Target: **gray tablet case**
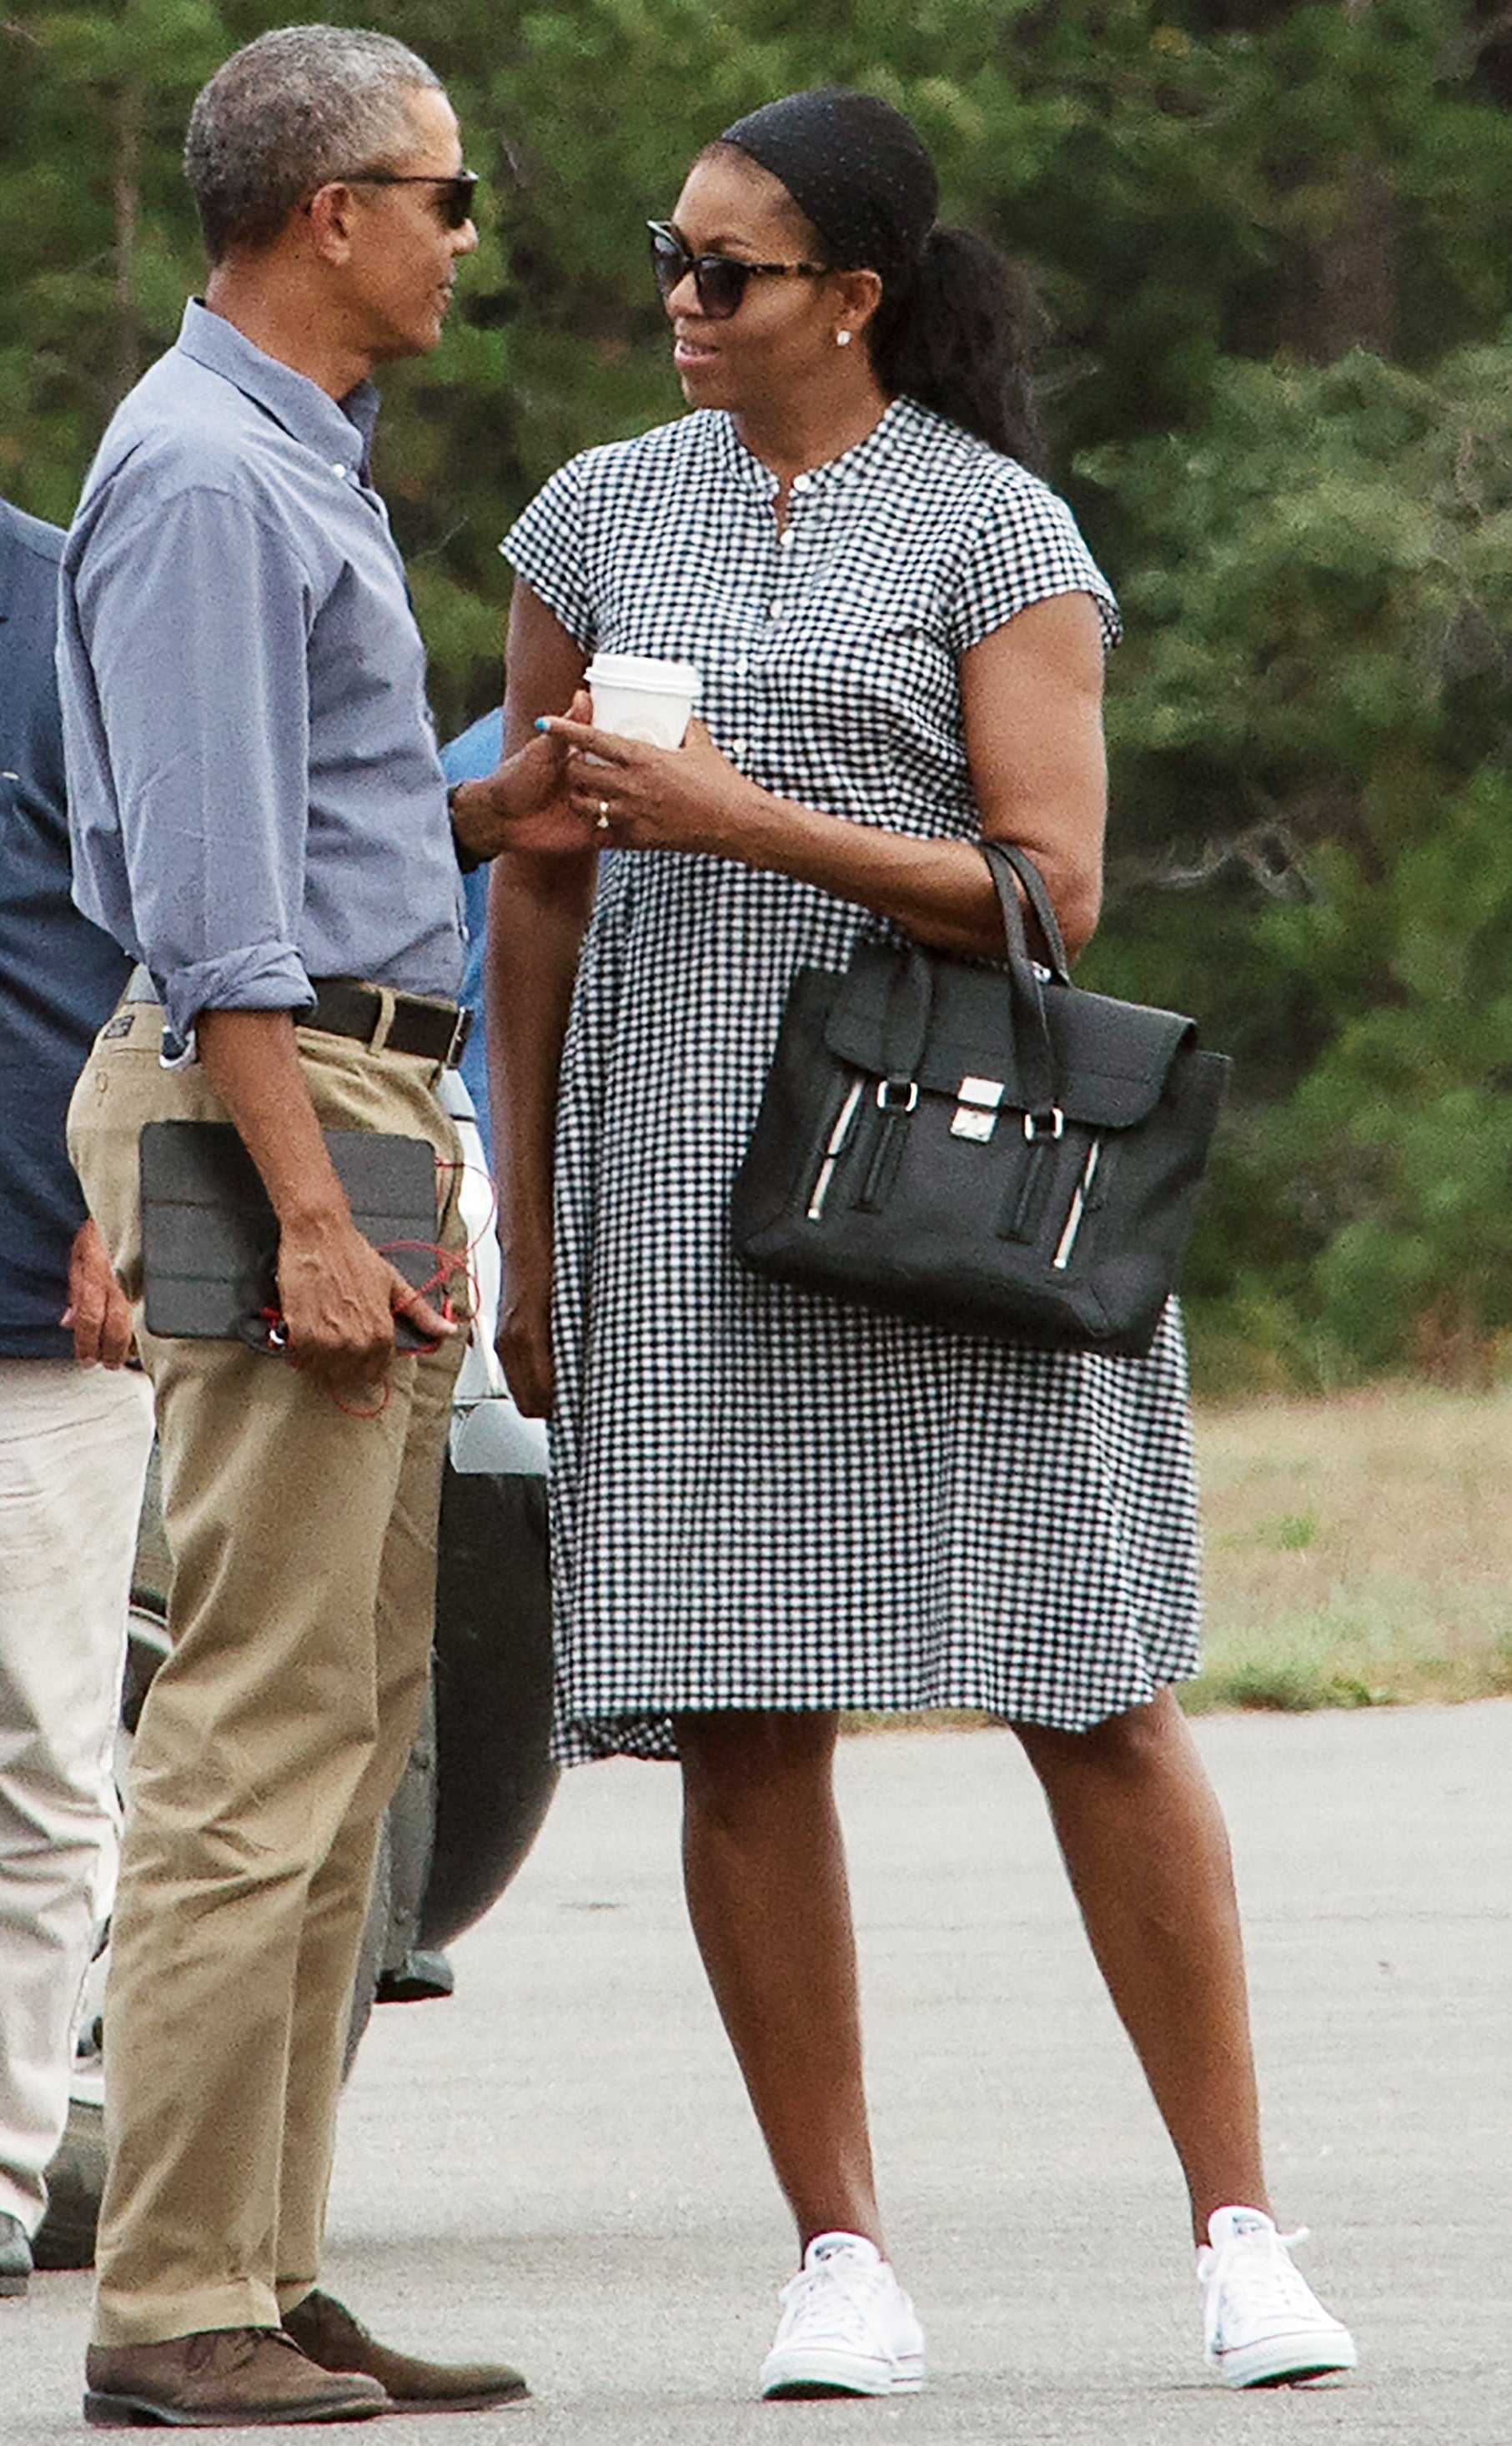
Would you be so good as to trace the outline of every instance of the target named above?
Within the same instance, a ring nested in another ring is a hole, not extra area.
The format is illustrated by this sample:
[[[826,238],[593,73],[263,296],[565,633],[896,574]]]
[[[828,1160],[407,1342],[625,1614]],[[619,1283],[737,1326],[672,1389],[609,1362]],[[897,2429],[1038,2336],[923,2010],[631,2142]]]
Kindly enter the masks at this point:
[[[267,1346],[267,1310],[276,1310],[277,1222],[264,1185],[237,1132],[230,1124],[171,1120],[144,1125],[140,1139],[145,1322],[149,1333],[164,1337],[235,1339]],[[360,1131],[327,1131],[324,1137],[358,1229],[419,1289],[435,1281],[438,1209],[435,1151],[427,1140]],[[396,1318],[396,1346],[413,1348],[425,1339],[402,1318]]]

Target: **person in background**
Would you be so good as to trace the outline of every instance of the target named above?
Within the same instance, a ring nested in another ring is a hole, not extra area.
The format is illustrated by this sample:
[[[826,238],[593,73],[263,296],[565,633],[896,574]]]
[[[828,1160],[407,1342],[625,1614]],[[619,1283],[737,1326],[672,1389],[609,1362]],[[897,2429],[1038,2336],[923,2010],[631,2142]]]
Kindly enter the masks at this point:
[[[61,533],[0,499],[0,2297],[23,2295],[31,2267],[30,2244],[46,2210],[45,2173],[65,2129],[79,1993],[113,1896],[120,1823],[113,1768],[136,1532],[151,1435],[151,1398],[141,1373],[126,1370],[132,1321],[65,1150],[67,1103],[94,1036],[119,997],[129,965],[119,946],[73,907],[54,647]]]
[[[318,2285],[346,2024],[382,1814],[412,1741],[429,1667],[444,1441],[463,1342],[442,1289],[463,1273],[458,1141],[438,1089],[463,1041],[460,857],[489,855],[503,818],[557,793],[562,754],[546,743],[449,799],[425,697],[425,653],[370,460],[377,366],[434,348],[475,231],[457,121],[431,68],[389,36],[321,26],[279,28],[236,51],[196,99],[184,155],[211,264],[204,300],[188,303],[180,338],[117,410],[87,479],[62,561],[60,671],[78,900],[142,966],[93,1050],[70,1110],[70,1147],[115,1269],[135,1305],[142,1298],[140,1131],[162,1119],[234,1126],[261,1176],[279,1225],[277,1343],[174,1340],[136,1330],[155,1395],[172,1581],[169,1654],[140,1721],[104,2012],[108,2157],[84,2411],[92,2423],[235,2426],[482,2408],[525,2395],[507,2364],[449,2365],[385,2347]],[[430,1145],[438,1162],[437,1289],[425,1298],[355,1229],[323,1131],[390,1133]],[[422,1338],[398,1347],[396,1316]]]
[[[896,2394],[923,2384],[924,2337],[884,2252],[864,2095],[855,1949],[831,1768],[841,1709],[986,1708],[1011,1723],[1041,1781],[1098,1962],[1144,2069],[1186,2175],[1210,2365],[1231,2385],[1269,2384],[1353,2364],[1354,2344],[1296,2273],[1266,2194],[1238,1917],[1223,1821],[1171,1686],[1198,1668],[1198,1538],[1180,1317],[1172,1305],[1147,1360],[1005,1346],[759,1281],[732,1261],[726,1219],[793,976],[803,968],[842,969],[867,935],[1000,958],[1002,919],[979,839],[994,834],[1035,856],[1073,950],[1097,919],[1106,789],[1100,697],[1116,607],[1066,507],[1030,471],[1020,296],[1004,261],[973,234],[936,227],[935,169],[910,122],[875,97],[832,88],[786,97],[739,121],[698,157],[651,247],[690,416],[570,461],[514,526],[505,742],[541,727],[571,744],[576,853],[512,852],[496,866],[490,908],[491,1012],[506,1127],[502,1357],[521,1409],[551,1416],[560,1756],[677,1758],[682,1768],[687,1896],[706,1967],[799,2234],[801,2263],[758,2382],[765,2395]],[[703,720],[670,752],[560,720],[595,650],[693,662]],[[860,1135],[830,1194],[866,1195],[871,1139]],[[614,870],[593,906],[596,849],[609,844]]]
[[[462,1075],[471,1097],[484,1151],[492,1157],[493,1147],[482,1009],[486,934],[487,866],[481,863],[466,873],[463,879],[467,950],[459,1000],[473,1017],[461,1064]],[[449,787],[487,778],[501,761],[502,712],[497,707],[477,720],[443,748],[441,762]]]

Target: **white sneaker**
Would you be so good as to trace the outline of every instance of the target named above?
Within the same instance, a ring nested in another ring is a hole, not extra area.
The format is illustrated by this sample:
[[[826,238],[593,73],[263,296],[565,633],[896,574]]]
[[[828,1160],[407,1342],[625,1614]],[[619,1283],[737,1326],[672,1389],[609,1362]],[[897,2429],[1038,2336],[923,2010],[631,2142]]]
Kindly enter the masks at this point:
[[[1306,2238],[1305,2228],[1283,2237],[1269,2215],[1253,2209],[1232,2206],[1219,2209],[1209,2218],[1209,2245],[1198,2250],[1197,2274],[1202,2296],[1205,2359],[1231,2388],[1290,2383],[1356,2365],[1356,2349],[1349,2331],[1324,2308],[1291,2263],[1290,2248]]]
[[[780,2291],[783,2311],[772,2349],[762,2365],[759,2385],[763,2397],[876,2396],[921,2389],[924,2379],[924,2343],[919,2324],[890,2266],[868,2239],[846,2232],[829,2232],[817,2237],[808,2245],[801,2272]]]

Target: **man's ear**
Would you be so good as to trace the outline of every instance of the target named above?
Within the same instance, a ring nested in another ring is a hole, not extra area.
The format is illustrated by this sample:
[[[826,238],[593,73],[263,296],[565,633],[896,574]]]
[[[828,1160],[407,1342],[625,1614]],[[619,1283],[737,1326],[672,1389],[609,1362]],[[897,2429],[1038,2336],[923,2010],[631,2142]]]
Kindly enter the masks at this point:
[[[360,207],[352,187],[334,179],[317,189],[302,209],[310,226],[311,244],[319,258],[332,264],[345,264],[350,254],[353,219]]]

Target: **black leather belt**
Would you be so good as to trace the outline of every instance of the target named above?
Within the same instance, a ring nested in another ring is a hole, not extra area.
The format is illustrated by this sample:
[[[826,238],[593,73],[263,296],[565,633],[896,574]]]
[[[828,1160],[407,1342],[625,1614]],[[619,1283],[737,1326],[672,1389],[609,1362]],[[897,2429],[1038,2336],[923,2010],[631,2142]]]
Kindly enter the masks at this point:
[[[453,1067],[460,1063],[467,1039],[472,1016],[470,1009],[448,1003],[388,990],[392,1017],[381,1049],[421,1057]],[[379,1032],[385,1006],[385,991],[352,978],[312,979],[315,1008],[296,1015],[297,1025],[371,1044]]]

